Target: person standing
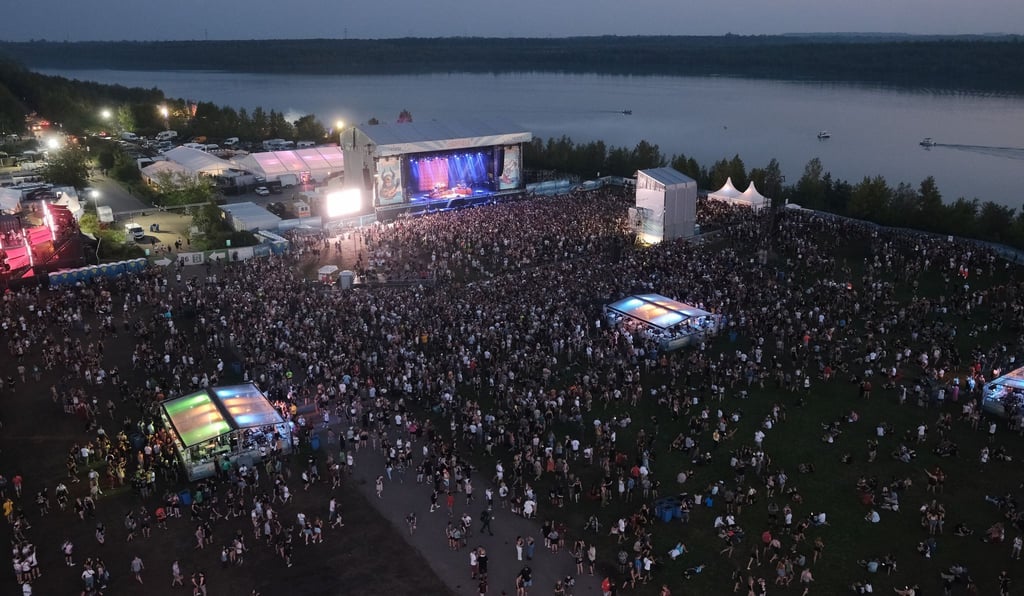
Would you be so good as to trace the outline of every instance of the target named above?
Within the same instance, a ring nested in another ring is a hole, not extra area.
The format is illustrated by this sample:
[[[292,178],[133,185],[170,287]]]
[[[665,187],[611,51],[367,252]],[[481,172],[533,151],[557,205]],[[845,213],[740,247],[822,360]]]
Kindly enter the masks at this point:
[[[379,475],[376,479],[376,493],[378,498],[382,498],[384,487],[383,481],[384,479],[383,475]]]
[[[486,530],[490,536],[494,536],[493,530],[491,529],[490,525],[492,518],[490,511],[486,509],[484,509],[481,514],[480,519],[482,523],[481,534]]]
[[[172,577],[172,582],[171,587],[178,586],[183,586],[183,576],[181,572],[180,567],[178,560],[174,560],[171,567]]]
[[[478,548],[477,561],[477,569],[478,577],[482,580],[486,580],[488,573],[488,557],[486,551],[483,547]]]
[[[144,583],[142,579],[141,574],[144,569],[144,565],[142,559],[136,555],[132,561],[130,565],[131,571],[137,581],[141,584]]]
[[[73,544],[70,539],[66,539],[62,544],[61,549],[65,559],[66,566],[70,567],[74,567],[75,563],[73,561]]]
[[[197,596],[207,596],[206,578],[204,573],[200,571],[192,574],[192,582],[194,589],[194,594]]]

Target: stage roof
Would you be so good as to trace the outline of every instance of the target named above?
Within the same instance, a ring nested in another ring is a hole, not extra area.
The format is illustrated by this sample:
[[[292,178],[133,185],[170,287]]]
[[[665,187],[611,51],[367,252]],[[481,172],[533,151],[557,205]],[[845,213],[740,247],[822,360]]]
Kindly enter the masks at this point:
[[[251,384],[233,386],[215,387],[177,398],[164,401],[162,407],[184,446],[191,447],[236,430],[283,424],[283,418],[258,388]]]
[[[434,121],[371,125],[366,125],[360,128],[361,132],[374,147],[374,154],[379,157],[415,153],[432,152],[501,145],[513,145],[532,141],[532,134],[523,127],[501,119],[490,119],[486,122],[474,120],[463,120],[456,122],[442,122]]]
[[[631,296],[607,305],[608,309],[630,318],[637,320],[660,329],[666,329],[692,318],[711,315],[711,313],[686,304],[681,303],[659,294],[643,294]]]
[[[315,177],[319,174],[331,173],[344,171],[344,161],[343,152],[339,146],[325,146],[284,151],[277,151],[252,153],[234,162],[240,167],[255,173],[262,174],[270,179],[283,174],[299,174],[303,172],[309,172]]]

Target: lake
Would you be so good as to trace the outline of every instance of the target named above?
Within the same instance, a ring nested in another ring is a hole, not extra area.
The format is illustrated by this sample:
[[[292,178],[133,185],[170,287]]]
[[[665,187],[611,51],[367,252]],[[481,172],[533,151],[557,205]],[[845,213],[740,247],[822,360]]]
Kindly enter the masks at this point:
[[[778,158],[788,182],[796,182],[809,158],[819,157],[833,176],[855,182],[866,176],[883,175],[893,186],[902,180],[916,187],[923,178],[934,175],[947,202],[963,195],[1021,208],[1019,189],[1024,188],[1024,97],[955,92],[933,89],[908,90],[841,84],[704,77],[638,77],[544,73],[357,76],[274,75],[216,72],[84,70],[41,70],[44,74],[163,90],[168,95],[251,109],[257,106],[285,112],[291,120],[313,112],[328,126],[339,118],[349,122],[365,122],[372,117],[391,122],[405,108],[418,120],[505,117],[543,138],[566,135],[577,141],[604,140],[607,144],[632,146],[642,139],[658,144],[665,155],[684,153],[704,165],[739,153],[749,170]],[[939,145],[927,150],[918,143],[929,136]],[[818,140],[820,130],[830,130],[832,139]]]

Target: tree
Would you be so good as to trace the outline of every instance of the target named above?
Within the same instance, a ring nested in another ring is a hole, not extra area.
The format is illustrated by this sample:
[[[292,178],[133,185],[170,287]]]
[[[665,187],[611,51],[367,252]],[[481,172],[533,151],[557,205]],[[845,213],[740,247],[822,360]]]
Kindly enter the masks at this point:
[[[136,130],[136,121],[132,107],[126,103],[118,106],[115,116],[115,124],[117,128],[117,132],[128,132]]]
[[[941,222],[943,217],[946,213],[946,207],[943,202],[942,196],[938,188],[934,177],[930,176],[921,181],[918,192],[919,196],[916,216],[919,221],[926,226],[933,226]]]
[[[314,140],[319,141],[327,137],[327,132],[325,126],[317,120],[315,115],[310,114],[301,117],[294,122],[295,135],[297,140]]]
[[[278,138],[287,139],[294,138],[294,128],[291,123],[286,120],[283,113],[271,110],[268,121],[268,135],[273,138]]]
[[[1011,239],[1012,235],[1014,215],[1015,209],[987,201],[981,205],[977,220],[977,234],[983,239],[995,242],[1005,242]]]
[[[63,186],[71,186],[77,188],[84,188],[87,183],[89,170],[87,154],[79,148],[70,145],[65,147],[50,158],[43,172],[45,178],[53,184]]]
[[[116,158],[113,150],[107,148],[98,154],[97,160],[100,168],[104,174],[114,168],[116,162]]]
[[[810,160],[805,166],[804,173],[798,181],[796,185],[795,194],[795,198],[800,205],[809,208],[819,208],[824,206],[825,202],[825,184],[822,177],[823,173],[823,166],[819,158],[816,157]]]
[[[851,216],[883,223],[888,221],[892,192],[883,177],[877,176],[873,178],[865,177],[861,182],[854,186],[848,209]]]
[[[186,205],[213,201],[215,195],[213,187],[207,178],[200,175],[195,176],[183,173],[160,172],[155,179],[154,184],[161,199],[161,205]]]

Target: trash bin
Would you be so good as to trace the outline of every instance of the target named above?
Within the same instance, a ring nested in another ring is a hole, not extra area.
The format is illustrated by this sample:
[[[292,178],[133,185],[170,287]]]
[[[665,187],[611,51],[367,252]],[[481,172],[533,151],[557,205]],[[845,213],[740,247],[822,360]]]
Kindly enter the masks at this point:
[[[310,443],[311,449],[314,451],[318,451],[320,448],[320,440],[318,434],[314,434],[311,438]]]
[[[189,490],[184,490],[179,493],[179,498],[181,505],[187,507],[192,504],[192,498],[191,494]]]
[[[242,372],[242,365],[239,361],[234,361],[231,365],[231,369],[236,376],[241,376]]]
[[[673,512],[672,508],[666,506],[662,508],[661,517],[662,521],[666,523],[670,523],[673,518]]]

